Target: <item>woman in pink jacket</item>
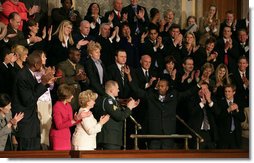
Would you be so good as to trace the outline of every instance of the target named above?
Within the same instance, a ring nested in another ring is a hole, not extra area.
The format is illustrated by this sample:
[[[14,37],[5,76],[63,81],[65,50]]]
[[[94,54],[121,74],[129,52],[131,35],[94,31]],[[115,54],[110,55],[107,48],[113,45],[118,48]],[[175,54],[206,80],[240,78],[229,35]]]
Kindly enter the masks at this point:
[[[74,90],[73,87],[66,84],[61,84],[57,90],[58,100],[54,105],[53,108],[53,120],[50,132],[50,142],[53,150],[71,150],[71,136],[70,127],[79,123],[82,118],[86,117],[91,115],[91,112],[82,112],[78,114],[75,113],[75,114],[73,119],[73,112],[70,103],[73,97]]]

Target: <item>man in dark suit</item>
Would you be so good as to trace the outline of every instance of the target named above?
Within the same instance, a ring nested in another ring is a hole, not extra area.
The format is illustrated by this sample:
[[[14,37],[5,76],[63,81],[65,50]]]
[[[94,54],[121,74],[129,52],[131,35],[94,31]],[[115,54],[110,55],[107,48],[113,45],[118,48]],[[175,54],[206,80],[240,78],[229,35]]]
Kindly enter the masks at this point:
[[[17,135],[18,147],[19,150],[40,150],[40,124],[37,113],[37,101],[39,97],[47,91],[48,85],[56,80],[53,75],[53,71],[47,71],[46,74],[41,77],[41,83],[38,83],[33,73],[41,70],[42,62],[41,56],[39,51],[35,51],[27,57],[27,61],[28,65],[20,70],[14,83],[12,103],[13,112],[14,116],[16,113],[23,112],[25,117],[19,122]]]
[[[213,99],[212,100],[211,93],[208,88],[208,83],[201,83],[201,88],[198,93],[190,98],[188,102],[188,113],[189,117],[188,122],[189,126],[197,132],[204,140],[205,141],[200,144],[200,149],[214,149],[216,148],[216,144],[218,140],[218,134],[217,127],[215,121],[216,116],[220,113],[218,109],[217,104]],[[193,140],[191,143],[193,149],[196,149],[196,140],[191,139]]]
[[[150,28],[148,32],[148,38],[145,40],[144,40],[142,35],[141,40],[141,55],[146,54],[150,55],[152,59],[151,68],[155,69],[159,69],[157,70],[160,71],[164,69],[164,59],[166,55],[166,53],[162,37],[158,35],[158,30],[155,28]]]
[[[122,8],[122,4],[123,6],[122,0],[113,0],[113,10],[109,11],[105,13],[105,17],[107,20],[111,20],[109,19],[113,14],[113,20],[110,22],[108,23],[112,23],[113,27],[113,28],[117,26],[120,27],[122,20],[122,13],[121,15]]]
[[[215,46],[215,51],[218,52],[218,58],[217,56],[218,63],[223,63],[227,65],[230,72],[232,72],[235,70],[236,70],[238,58],[239,58],[239,49],[238,44],[236,40],[232,38],[232,31],[231,27],[227,26],[225,26],[223,30],[223,37],[218,39]]]
[[[242,55],[246,56],[246,57],[248,60],[249,62],[249,48],[250,50],[249,43],[249,36],[246,30],[247,29],[239,29],[238,32],[238,38],[237,42],[238,40],[239,51],[239,55],[242,56]]]
[[[19,14],[17,12],[13,12],[8,16],[9,23],[7,27],[7,33],[5,39],[4,37],[4,42],[11,48],[12,46],[17,44],[25,46],[29,46],[29,44],[34,44],[32,43],[40,42],[42,39],[40,37],[36,36],[31,36],[31,37],[26,39],[22,31],[21,32],[18,28],[21,22],[21,18]]]
[[[236,86],[236,96],[243,99],[242,100],[244,107],[249,107],[249,70],[248,66],[249,66],[247,58],[245,56],[241,56],[238,61],[238,70],[233,73],[233,78],[232,76],[233,82]]]
[[[156,135],[168,135],[176,133],[176,107],[180,99],[189,97],[193,94],[198,91],[200,86],[198,85],[184,92],[179,93],[175,90],[169,90],[169,85],[167,80],[163,79],[159,81],[158,80],[157,89],[150,89],[149,91],[145,91],[139,88],[132,79],[130,73],[127,69],[126,72],[128,75],[128,79],[130,83],[130,87],[138,97],[145,99],[147,104],[147,115],[148,123],[147,134]],[[174,139],[153,139],[149,141],[148,146],[149,149],[174,149]]]
[[[147,11],[145,7],[138,5],[138,0],[130,0],[130,4],[122,9],[122,14],[127,14],[127,20],[130,25],[131,29],[131,33],[138,35],[140,35],[144,32],[146,32],[146,28],[147,28],[149,23],[149,19]]]
[[[241,134],[242,130],[241,128],[241,124],[245,119],[241,100],[236,98],[235,99],[236,87],[233,85],[226,85],[224,88],[225,98],[221,99],[218,103],[220,109],[220,113],[217,122],[219,130],[219,142],[218,147],[222,149],[240,149],[241,147]]]
[[[81,50],[81,57],[79,63],[83,65],[85,64],[86,60],[87,60],[89,55],[87,53],[87,45],[92,39],[94,42],[95,38],[95,37],[89,34],[90,32],[90,23],[86,20],[82,20],[79,27],[79,32],[75,33],[74,32],[73,38],[75,45],[77,45],[76,47]]]

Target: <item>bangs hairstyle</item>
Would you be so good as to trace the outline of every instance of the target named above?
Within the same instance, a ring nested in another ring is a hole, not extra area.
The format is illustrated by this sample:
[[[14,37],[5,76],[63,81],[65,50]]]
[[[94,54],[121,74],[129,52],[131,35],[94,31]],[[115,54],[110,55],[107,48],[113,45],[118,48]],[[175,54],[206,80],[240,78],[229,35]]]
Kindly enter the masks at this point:
[[[91,90],[87,90],[82,92],[79,94],[79,104],[81,108],[82,106],[82,108],[86,107],[88,102],[91,100],[95,101],[97,98],[98,96],[99,95]]]
[[[0,107],[4,107],[11,103],[11,100],[8,94],[3,93],[1,94],[0,95]]]
[[[64,100],[69,98],[73,95],[75,90],[73,89],[75,88],[66,84],[62,84],[58,87],[57,94],[58,98],[60,101],[64,101]]]

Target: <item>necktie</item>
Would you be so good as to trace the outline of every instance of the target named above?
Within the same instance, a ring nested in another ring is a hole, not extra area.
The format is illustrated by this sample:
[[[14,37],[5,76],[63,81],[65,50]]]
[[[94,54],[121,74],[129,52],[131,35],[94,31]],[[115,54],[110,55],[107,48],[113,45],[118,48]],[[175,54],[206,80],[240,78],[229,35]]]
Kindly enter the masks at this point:
[[[146,82],[150,81],[149,80],[148,70],[146,70],[145,73]]]
[[[236,129],[235,128],[234,118],[231,113],[231,127],[230,132],[232,132]],[[231,100],[229,103],[229,106],[233,104],[233,102]]]
[[[119,21],[121,18],[120,12],[118,10],[117,15]]]
[[[228,55],[229,54],[225,53],[224,58],[224,62],[227,66],[228,64]]]
[[[203,112],[204,116],[203,121],[203,128],[206,132],[209,128],[209,123],[206,110],[207,109],[203,108]]]
[[[243,81],[245,77],[245,73],[243,72],[242,72],[242,77]]]
[[[124,85],[124,66],[122,66],[121,69],[121,71],[120,71],[123,85]]]

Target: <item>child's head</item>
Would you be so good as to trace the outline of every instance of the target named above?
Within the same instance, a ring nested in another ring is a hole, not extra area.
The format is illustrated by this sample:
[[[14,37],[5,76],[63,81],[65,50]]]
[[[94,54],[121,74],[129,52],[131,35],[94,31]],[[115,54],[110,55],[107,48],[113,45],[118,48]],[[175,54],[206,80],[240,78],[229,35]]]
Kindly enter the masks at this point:
[[[97,100],[98,94],[93,92],[94,91],[88,90],[85,91],[81,92],[79,95],[79,103],[80,107],[84,108],[85,107],[89,106],[89,108],[93,108],[93,107],[95,103],[96,98]]]

